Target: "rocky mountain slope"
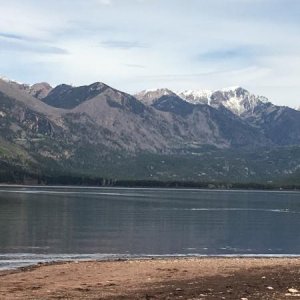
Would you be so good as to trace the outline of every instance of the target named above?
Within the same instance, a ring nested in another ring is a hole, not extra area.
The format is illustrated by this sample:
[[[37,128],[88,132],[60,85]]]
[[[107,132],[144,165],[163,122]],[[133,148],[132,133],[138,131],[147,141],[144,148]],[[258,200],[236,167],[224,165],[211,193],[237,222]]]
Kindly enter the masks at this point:
[[[182,107],[177,109],[184,113],[187,109],[189,103],[195,108],[201,106],[203,107],[208,106],[223,113],[230,111],[249,126],[256,129],[263,135],[266,140],[276,145],[284,146],[291,145],[300,145],[300,116],[299,111],[287,107],[274,105],[265,97],[255,95],[240,87],[234,87],[215,91],[202,90],[177,92],[177,97],[173,91],[167,90],[162,97],[162,89],[151,91],[151,106],[164,110],[172,110],[177,106],[180,99],[185,103]],[[144,103],[148,103],[149,92],[143,91],[135,96]],[[162,103],[174,103],[172,107],[168,104],[163,107]]]
[[[192,90],[188,91],[178,92],[178,95],[183,99],[193,104],[207,104],[213,107],[218,108],[222,105],[231,111],[235,114],[240,116],[247,112],[253,111],[255,107],[259,104],[268,102],[267,98],[261,96],[257,96],[244,89],[241,87],[233,87],[215,91],[203,90],[205,91],[198,90],[194,91]]]
[[[168,89],[146,90],[139,93],[134,96],[138,99],[144,103],[152,105],[159,99],[163,96],[172,96],[176,95],[183,100],[194,105],[208,105],[217,109],[221,106],[225,107],[233,113],[241,117],[245,114],[251,113],[258,105],[269,102],[267,98],[262,96],[257,96],[244,89],[241,87],[233,87],[215,91],[205,90],[192,90],[180,91],[174,92]],[[150,104],[149,99],[152,99]]]
[[[230,89],[213,92],[186,91],[176,93],[167,89],[149,90],[133,96],[99,82],[87,86],[75,87],[63,84],[53,88],[47,83],[36,84],[31,86],[0,78],[0,163],[11,163],[36,173],[61,170],[80,173],[115,177],[126,176],[127,168],[138,168],[132,173],[139,177],[162,178],[170,178],[185,179],[220,179],[230,176],[235,180],[248,180],[253,177],[268,178],[273,174],[282,175],[293,175],[300,167],[300,154],[296,151],[287,149],[300,147],[300,112],[286,107],[275,106],[263,97],[258,97],[241,88]],[[284,147],[284,152],[294,151],[297,155],[292,163],[287,161],[287,168],[283,169],[282,161],[266,169],[262,168],[257,164],[252,168],[250,156],[263,148],[264,164],[269,165],[268,155],[272,162],[277,156],[277,147]],[[180,161],[185,161],[185,165],[198,166],[189,176]],[[219,167],[222,160],[214,160],[211,153],[218,157],[227,157],[225,167]],[[238,153],[236,157],[229,156],[230,152]]]
[[[46,97],[53,88],[48,83],[44,82],[38,83],[31,85],[17,82],[17,81],[10,80],[6,78],[0,77],[0,81],[1,81],[3,85],[3,81],[4,82],[8,83],[10,86],[16,89],[27,93],[35,98],[42,99]]]

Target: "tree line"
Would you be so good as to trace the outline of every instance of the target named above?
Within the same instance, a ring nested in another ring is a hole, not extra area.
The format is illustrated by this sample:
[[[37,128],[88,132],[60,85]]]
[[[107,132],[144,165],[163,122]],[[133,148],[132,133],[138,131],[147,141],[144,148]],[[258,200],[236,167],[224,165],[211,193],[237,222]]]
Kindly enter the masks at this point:
[[[122,187],[138,187],[161,188],[188,188],[211,189],[244,189],[267,190],[289,189],[290,190],[300,190],[300,184],[284,182],[273,183],[255,182],[244,183],[238,182],[214,182],[192,181],[179,181],[157,180],[124,180],[76,174],[64,172],[49,172],[47,175],[46,172],[39,174],[28,171],[21,167],[16,165],[14,166],[1,162],[0,165],[0,183],[11,184],[40,185],[58,185],[91,186]]]

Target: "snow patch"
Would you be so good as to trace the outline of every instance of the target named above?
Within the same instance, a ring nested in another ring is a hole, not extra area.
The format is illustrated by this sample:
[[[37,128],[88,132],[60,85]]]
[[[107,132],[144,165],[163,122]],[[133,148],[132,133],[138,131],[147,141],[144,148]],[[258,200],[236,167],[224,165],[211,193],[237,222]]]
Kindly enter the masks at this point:
[[[3,76],[0,76],[0,78],[1,80],[6,82],[10,82],[10,81],[7,77]]]
[[[4,76],[0,76],[0,78],[3,82],[4,81],[8,83],[14,83],[16,84],[29,86],[30,85],[21,82],[15,81],[17,80],[10,79]]]
[[[165,88],[161,88],[159,89],[143,90],[143,91],[135,95],[136,98],[145,103],[149,105],[153,104],[154,101],[164,96],[172,95],[176,95],[170,90]]]
[[[210,104],[210,99],[213,92],[214,91],[204,89],[202,90],[191,90],[177,91],[176,94],[184,100],[190,103],[195,104]]]
[[[165,95],[169,95],[174,93],[170,90],[165,88],[161,88],[159,89],[148,89],[141,92],[140,94],[148,95],[151,94],[158,94],[162,96]]]
[[[266,97],[258,96],[252,94],[247,90],[239,86],[233,86],[214,91],[206,89],[194,89],[178,91],[174,92],[168,89],[148,89],[143,91],[136,95],[137,98],[146,103],[151,104],[156,100],[163,96],[170,95],[176,95],[185,101],[195,105],[204,104],[217,108],[223,106],[235,114],[240,116],[245,113],[249,114],[253,113],[255,108],[262,103],[266,103],[270,101]]]

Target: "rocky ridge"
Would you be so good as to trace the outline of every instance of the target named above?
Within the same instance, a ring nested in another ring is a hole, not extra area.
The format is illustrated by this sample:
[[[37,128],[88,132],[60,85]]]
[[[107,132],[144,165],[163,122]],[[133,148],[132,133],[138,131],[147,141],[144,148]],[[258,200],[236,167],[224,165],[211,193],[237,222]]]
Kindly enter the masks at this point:
[[[241,88],[228,89],[215,92],[194,93],[188,92],[176,93],[167,89],[147,90],[133,96],[113,88],[101,82],[97,82],[87,86],[75,87],[63,84],[53,88],[45,83],[30,86],[7,80],[0,80],[0,156],[6,161],[12,159],[20,162],[20,154],[27,162],[42,164],[46,162],[68,169],[77,169],[96,172],[104,168],[112,169],[119,164],[124,157],[137,157],[145,154],[151,160],[161,156],[168,157],[175,155],[177,163],[181,158],[202,161],[201,157],[211,154],[210,146],[214,151],[238,151],[242,156],[261,148],[274,150],[278,147],[300,147],[300,112],[287,107],[276,106],[263,97],[258,97]],[[216,163],[212,174],[205,161],[205,172],[195,171],[195,174],[206,174],[211,178],[234,171],[230,166],[233,162],[231,156],[227,165],[220,172]],[[245,176],[255,176],[259,170],[250,171],[251,163],[241,159],[236,168]],[[288,174],[298,173],[297,160],[287,163]],[[158,171],[157,176],[165,176],[170,170]],[[147,167],[151,176],[153,165]],[[272,173],[280,172],[281,167]],[[264,149],[264,158],[267,153]],[[245,173],[243,167],[248,169]]]
[[[222,105],[235,114],[241,116],[246,113],[253,112],[256,106],[263,103],[267,103],[270,101],[265,97],[261,96],[257,96],[251,93],[245,89],[241,87],[232,87],[230,88],[226,88],[219,90],[214,91],[208,90],[189,90],[173,92],[169,89],[165,89],[149,90],[143,91],[135,95],[138,99],[145,103],[152,105],[156,100],[163,96],[168,96],[176,94],[179,97],[187,102],[195,105],[202,104],[212,106],[210,107],[218,108]],[[151,100],[149,103],[149,98]]]

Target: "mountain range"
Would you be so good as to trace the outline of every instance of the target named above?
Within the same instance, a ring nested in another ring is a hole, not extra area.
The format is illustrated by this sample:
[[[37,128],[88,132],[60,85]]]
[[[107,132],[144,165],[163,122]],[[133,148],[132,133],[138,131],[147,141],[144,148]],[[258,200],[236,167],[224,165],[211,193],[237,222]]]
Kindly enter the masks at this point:
[[[252,181],[297,180],[300,169],[300,111],[284,106],[276,106],[265,97],[253,95],[241,86],[214,91],[202,90],[173,91],[166,89],[146,90],[133,95],[120,91],[100,82],[78,87],[62,84],[53,88],[47,83],[40,83],[29,85],[2,78],[0,82],[0,159],[3,179],[8,171],[17,168],[29,174],[38,174],[59,172],[127,179],[192,180],[227,181]]]

